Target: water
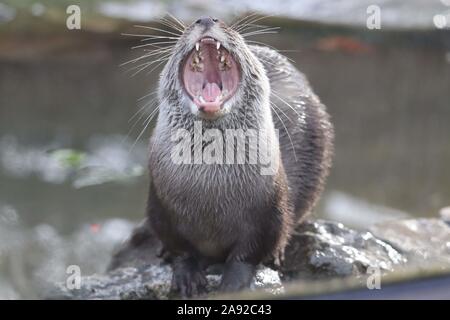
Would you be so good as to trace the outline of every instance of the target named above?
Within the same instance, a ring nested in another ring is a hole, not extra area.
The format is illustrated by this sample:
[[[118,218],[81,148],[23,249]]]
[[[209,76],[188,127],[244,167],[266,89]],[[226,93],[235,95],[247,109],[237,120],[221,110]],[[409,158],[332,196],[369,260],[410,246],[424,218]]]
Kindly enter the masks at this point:
[[[132,124],[129,120],[146,100],[138,104],[136,100],[155,88],[157,73],[130,78],[118,65],[136,55],[127,48],[137,42],[131,39],[81,35],[70,39],[78,45],[56,50],[41,50],[47,40],[40,41],[40,45],[23,48],[20,42],[14,42],[0,57],[0,298],[38,297],[41,289],[56,280],[64,280],[66,267],[70,264],[81,264],[84,274],[101,271],[106,265],[112,248],[124,239],[135,222],[143,218],[146,198],[146,141],[151,130],[146,130],[141,138],[134,143],[142,128],[142,121],[128,134]],[[423,44],[423,40],[395,34],[386,39],[361,32],[348,44],[347,38],[336,38],[332,32],[303,28],[288,29],[279,35],[260,39],[280,49],[288,50],[287,54],[308,77],[316,92],[327,106],[336,128],[336,156],[333,170],[317,215],[338,220],[362,228],[375,221],[408,216],[436,216],[439,209],[449,205],[450,183],[450,151],[448,140],[450,133],[450,50],[440,43]],[[48,47],[63,40],[56,37],[48,40]],[[26,52],[23,56],[10,52]]]
[[[212,0],[208,1],[196,0],[187,0],[182,3],[173,1],[157,1],[136,0],[127,2],[107,1],[102,1],[96,10],[107,16],[138,21],[151,20],[162,15],[167,11],[175,13],[179,17],[189,22],[204,14],[212,14],[223,18],[256,11],[266,15],[275,15],[297,19],[349,25],[366,25],[368,15],[373,14],[374,6],[381,14],[381,21],[384,28],[411,28],[428,29],[432,28],[450,26],[450,1],[446,0],[353,0],[340,1],[320,0],[286,0],[281,4],[272,0],[262,0],[258,1],[248,0]],[[437,21],[436,15],[444,16],[442,24]]]

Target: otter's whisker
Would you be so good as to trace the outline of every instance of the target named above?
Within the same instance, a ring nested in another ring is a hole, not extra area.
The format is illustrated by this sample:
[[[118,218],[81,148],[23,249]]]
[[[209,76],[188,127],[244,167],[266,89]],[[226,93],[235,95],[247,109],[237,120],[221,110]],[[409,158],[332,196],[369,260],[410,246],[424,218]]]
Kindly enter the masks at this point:
[[[164,55],[163,55],[159,57],[156,59],[152,60],[148,62],[145,62],[136,66],[131,68],[130,70],[138,68],[144,65],[150,65],[157,62],[164,60],[168,60],[168,58],[172,55],[169,53]],[[145,56],[146,59],[149,56]]]
[[[151,49],[145,49],[142,51],[147,52],[142,56],[148,57],[156,55],[158,55],[170,52],[173,48],[171,47],[167,47],[169,48]]]
[[[130,146],[129,152],[131,152],[144,133],[148,127],[151,122],[152,118],[153,120],[153,115],[157,113],[155,112],[159,109],[157,108],[155,108],[150,115],[146,118],[145,122],[145,126],[144,127],[141,131],[137,138],[135,140],[131,147]]]
[[[274,47],[265,43],[258,41],[245,39],[247,43],[256,44],[269,47],[270,48],[280,53],[283,52],[293,52],[297,53],[301,51],[299,50],[298,50],[288,49],[290,50],[284,49],[285,50],[281,49],[281,50]],[[293,62],[295,61],[288,57],[285,57],[289,60]]]
[[[246,16],[245,16],[237,21],[231,24],[230,27],[230,28],[236,30],[237,32],[240,27],[241,27],[245,20],[250,20],[250,19],[260,15],[256,12],[254,12],[250,14]]]
[[[172,14],[168,12],[167,11],[167,15],[175,21],[179,25],[185,30],[186,28],[186,26],[177,18]]]
[[[145,37],[149,39],[166,39],[177,40],[180,38],[178,37],[166,36],[162,35],[158,35],[142,34],[138,34],[122,33],[123,36],[143,37]]]
[[[300,52],[297,50],[279,50],[275,48],[274,47],[269,45],[262,42],[251,40],[246,39],[247,44],[248,43],[252,43],[264,46],[266,46],[280,53],[283,52]],[[284,57],[289,61],[293,63],[295,63],[293,59],[286,56]],[[265,60],[260,58],[260,60],[263,60],[269,63],[271,63],[269,60],[265,59]]]
[[[154,41],[154,42],[150,43],[153,45],[168,44],[174,44],[178,41],[176,40],[164,41],[155,41],[157,39],[145,38],[140,40],[141,42]]]
[[[149,26],[138,25],[134,25],[134,27],[148,29],[156,31],[158,31],[169,34],[175,36],[179,37],[183,33],[176,33],[162,29]]]
[[[152,51],[141,56],[136,58],[134,58],[119,65],[121,67],[122,67],[128,64],[137,62],[143,59],[153,56],[162,55],[171,51],[169,50],[165,51],[155,52]]]
[[[139,48],[148,47],[154,47],[158,45],[170,43],[171,42],[159,42],[157,43],[151,43],[140,45],[134,46],[130,49],[134,49],[132,50]],[[161,50],[168,49],[172,49],[173,47],[171,44],[170,46],[162,47],[156,47],[158,48],[154,50],[163,49]]]
[[[252,36],[256,35],[265,34],[274,33],[278,33],[278,30],[281,28],[279,27],[269,27],[271,28],[267,28],[260,30],[251,31],[246,33],[244,33],[240,34],[244,37]]]
[[[128,121],[129,123],[132,122],[133,119],[141,113],[142,113],[138,120],[138,121],[143,118],[143,112],[147,106],[148,106],[154,101],[158,98],[156,97],[155,97],[151,99],[150,102],[145,103],[142,107],[140,107]],[[138,99],[137,100],[138,102],[143,100],[143,99],[153,95],[157,93],[158,91],[156,90],[149,93]],[[137,122],[136,121],[133,125],[133,127],[135,126]]]
[[[271,26],[266,25],[252,24],[248,24],[239,29],[239,32],[242,32],[246,31],[246,32],[250,31],[254,31],[270,27]]]
[[[276,66],[276,63],[274,62],[261,57],[259,57],[259,61],[260,59],[261,61],[269,64],[273,66]]]
[[[255,29],[251,31],[247,31],[248,33],[251,32],[257,32],[271,30],[278,30],[282,28],[278,27],[266,26],[267,27],[259,28],[253,28]],[[239,31],[240,34],[243,34],[243,31],[246,29],[248,29],[248,27],[245,28]]]
[[[148,51],[144,54],[143,55],[132,60],[129,62],[137,62],[143,59],[153,57],[158,59],[163,57],[163,55],[169,55],[167,54],[171,53],[171,48],[170,50],[158,51],[152,51],[150,50]]]
[[[159,63],[154,66],[151,70],[147,72],[147,75],[151,74],[155,69],[156,69],[167,60],[169,59],[166,59],[159,62]]]
[[[155,63],[157,63],[157,67],[158,66],[168,60],[169,59],[161,59],[163,60],[157,59],[159,60],[155,60],[148,63],[142,64],[133,68],[132,68],[128,71],[131,71],[140,68],[140,69],[131,75],[131,77],[135,76],[139,73],[143,71]],[[153,68],[152,70],[154,70]]]
[[[129,152],[131,152],[134,147],[142,136],[155,116],[159,110],[159,109],[160,108],[156,107],[145,120],[143,125],[144,127],[130,148]],[[167,100],[168,99],[163,99],[159,104],[165,103]]]
[[[278,95],[276,91],[272,88],[271,93],[280,100],[286,105],[299,117],[301,116],[295,108],[290,104]]]
[[[129,123],[133,121],[132,120],[136,117],[141,113],[142,113],[138,120],[142,118],[144,109],[147,107],[147,104],[144,104],[141,108],[136,111],[132,117],[128,120]],[[134,125],[133,126],[134,128]]]
[[[149,108],[150,112],[150,114],[153,113],[155,108],[152,107],[155,103],[157,101],[158,97],[155,97],[151,99],[141,107],[141,110],[144,110],[148,108],[148,107],[151,107],[152,108]],[[134,123],[133,127],[144,117],[145,113],[143,111],[142,113],[138,120]]]
[[[147,37],[152,35],[144,34],[137,34],[125,33],[121,33],[122,36],[140,37]]]
[[[242,19],[238,21],[234,24],[231,27],[237,31],[242,28],[251,23],[253,22],[251,21],[258,18],[262,16],[257,12],[255,12],[251,14],[246,16]]]
[[[175,40],[179,40],[179,37],[166,36],[162,35],[147,35],[147,39],[149,40],[158,39],[166,39]]]
[[[278,106],[274,103],[275,102],[270,101],[270,104],[283,114],[286,118],[287,119],[292,123],[293,123],[293,119],[292,119]]]
[[[170,49],[169,51],[163,52],[158,52],[154,54],[152,52],[148,53],[145,54],[141,56],[130,61],[128,62],[137,62],[143,59],[151,57],[155,55],[157,56],[159,55],[161,56],[156,58],[158,58],[158,60],[162,58],[169,57],[171,54]],[[139,67],[138,65],[137,67]]]
[[[272,108],[275,114],[278,118],[283,126],[288,137],[290,141],[292,148],[294,156],[295,161],[297,161],[297,159],[294,145],[291,137],[288,130],[283,121],[276,110]]]
[[[140,101],[146,98],[147,97],[151,96],[158,93],[158,90],[155,90],[143,96],[136,100],[139,101]]]
[[[270,17],[274,17],[276,15],[265,15],[261,16],[257,15],[254,15],[253,17],[245,22],[246,23],[242,25],[237,27],[236,31],[241,32],[242,30],[242,29],[251,24],[253,24],[264,19],[266,19]]]
[[[154,104],[154,103],[156,99],[154,98],[149,101],[151,102],[146,103],[139,111],[139,113],[141,113],[138,119],[135,120],[128,132],[125,138],[128,138],[136,126],[142,119],[145,115],[147,113],[143,112],[151,105]],[[155,109],[151,109],[151,110],[150,114],[154,112]]]
[[[167,47],[167,48],[151,49],[142,49],[142,51],[150,53],[156,53],[154,54],[160,53],[164,53],[165,51],[169,51],[173,49],[173,47]]]
[[[268,32],[254,33],[241,35],[245,38],[252,36],[267,34],[276,34],[279,32],[271,31],[266,31]]]
[[[137,69],[140,69],[130,76],[132,77],[136,75],[144,70],[153,64],[162,61],[158,59],[150,62],[146,62],[132,67],[125,71],[127,73],[128,73]]]
[[[130,76],[132,77],[136,75],[144,70],[150,66],[155,63],[162,63],[166,61],[170,58],[171,54],[167,54],[167,55],[155,60],[138,65],[133,67],[126,71],[129,72],[133,70],[138,69],[140,69],[133,74]]]
[[[266,27],[268,28],[260,29],[256,30],[247,32],[245,33],[241,33],[242,36],[247,35],[249,35],[258,34],[262,32],[275,31],[274,33],[278,33],[278,30],[282,29],[279,27]]]
[[[147,107],[148,107],[155,104],[157,97],[154,97],[148,102],[143,105],[135,114],[130,120],[129,123],[131,120],[131,119],[140,113],[140,114],[139,118],[135,120],[131,127],[128,131],[126,135],[122,141],[122,143],[126,143],[125,142],[131,134],[134,129],[139,122],[144,117],[146,113],[144,112]],[[153,113],[156,108],[152,107],[150,107],[150,113],[148,114],[146,119]]]
[[[163,18],[159,20],[160,23],[165,26],[175,30],[181,33],[185,32],[184,31],[184,29],[181,29],[181,28],[170,21],[167,20]]]

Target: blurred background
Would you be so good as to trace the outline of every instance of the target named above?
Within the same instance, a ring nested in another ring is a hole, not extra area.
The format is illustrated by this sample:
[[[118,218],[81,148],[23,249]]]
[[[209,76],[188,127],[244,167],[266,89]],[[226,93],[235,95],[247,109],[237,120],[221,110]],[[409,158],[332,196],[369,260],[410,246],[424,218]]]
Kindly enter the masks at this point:
[[[336,158],[325,194],[316,212],[316,217],[339,221],[358,230],[385,219],[437,216],[441,208],[450,205],[450,144],[450,0],[292,0],[280,2],[273,0],[193,0],[65,1],[0,0],[0,298],[37,298],[48,283],[65,279],[66,266],[80,264],[84,274],[102,271],[107,264],[113,247],[125,239],[135,223],[143,219],[147,190],[146,163],[146,146],[153,122],[146,129],[144,123],[152,109],[152,95],[145,95],[155,90],[160,69],[135,75],[120,64],[143,54],[142,50],[130,48],[141,44],[140,38],[122,35],[153,33],[133,26],[143,24],[166,29],[157,21],[169,12],[187,24],[201,15],[214,15],[230,23],[255,11],[265,17],[258,24],[281,27],[277,34],[258,35],[251,39],[273,46],[292,59],[297,67],[307,75],[316,93],[327,106],[336,129]],[[68,5],[78,5],[81,11],[81,30],[69,30],[66,25]],[[367,7],[375,5],[380,10],[380,29],[368,28],[367,22],[372,13]]]

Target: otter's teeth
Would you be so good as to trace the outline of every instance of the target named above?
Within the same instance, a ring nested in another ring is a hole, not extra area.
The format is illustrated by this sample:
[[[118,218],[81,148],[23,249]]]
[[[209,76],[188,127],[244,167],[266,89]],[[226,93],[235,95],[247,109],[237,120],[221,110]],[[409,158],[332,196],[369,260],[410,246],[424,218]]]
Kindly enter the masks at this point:
[[[193,55],[192,60],[190,64],[191,70],[197,72],[203,72],[204,64],[200,62],[202,59],[200,54],[196,52]]]
[[[194,64],[198,64],[200,62],[199,57],[198,55],[194,55],[193,60]]]
[[[216,49],[219,50],[221,45],[219,41],[217,41],[216,44]]]
[[[219,58],[219,70],[221,71],[225,71],[229,69],[230,69],[231,65],[230,62],[225,55],[222,54]]]
[[[199,42],[196,42],[195,47],[196,51],[199,51],[200,46]]]

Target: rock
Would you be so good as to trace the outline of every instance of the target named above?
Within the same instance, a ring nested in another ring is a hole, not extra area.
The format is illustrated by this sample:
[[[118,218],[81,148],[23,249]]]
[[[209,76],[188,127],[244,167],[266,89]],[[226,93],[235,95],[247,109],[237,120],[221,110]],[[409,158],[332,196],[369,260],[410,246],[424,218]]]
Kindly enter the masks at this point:
[[[83,277],[81,281],[81,287],[78,289],[69,289],[65,283],[61,283],[51,292],[47,295],[52,299],[139,299],[143,300],[148,299],[162,299],[167,298],[170,283],[171,271],[169,266],[150,265],[146,267],[137,268],[129,267],[120,268],[109,272],[105,274],[96,274],[91,276]]]
[[[450,225],[450,206],[449,206],[442,208],[439,213],[443,221]],[[449,54],[449,59],[450,57],[450,52]],[[450,59],[449,60],[450,62]]]
[[[426,267],[432,265],[447,268],[450,266],[450,226],[440,219],[424,219],[394,220],[373,225],[370,229],[377,237],[385,240],[402,253],[409,261],[409,265],[414,265]]]
[[[114,253],[107,269],[112,270],[119,268],[130,267],[136,267],[134,268],[145,266],[151,264],[161,264],[163,261],[160,256],[162,251],[162,244],[151,231],[151,228],[147,219],[146,219],[134,229],[129,239],[119,247],[117,249]]]
[[[128,267],[119,268],[102,275],[94,275],[82,278],[80,289],[68,289],[64,283],[58,284],[56,288],[46,296],[52,299],[102,299],[117,300],[121,299],[134,300],[165,300],[171,298],[170,291],[170,284],[172,275],[172,271],[169,265],[165,264],[163,265],[152,265],[142,266],[138,268]],[[284,292],[278,272],[262,266],[258,271],[251,286],[251,290],[256,290],[260,289],[272,294],[279,294]],[[209,274],[207,276],[208,283],[207,290],[210,294],[216,292],[221,280],[221,275]]]
[[[318,220],[311,222],[306,222],[298,227],[287,248],[285,261],[280,268],[280,272],[263,266],[259,268],[251,286],[251,290],[263,290],[272,295],[283,293],[284,289],[281,279],[288,281],[292,279],[320,279],[336,277],[358,276],[365,274],[369,267],[375,267],[385,271],[390,271],[397,265],[403,264],[406,260],[401,253],[385,242],[377,238],[369,232],[361,232],[346,228],[342,224],[328,221]],[[171,298],[169,292],[172,273],[170,265],[164,262],[160,256],[161,244],[151,232],[148,224],[145,220],[141,225],[137,227],[128,241],[122,245],[114,255],[108,270],[105,274],[98,274],[82,278],[80,289],[69,290],[64,283],[58,284],[56,289],[46,296],[52,298],[79,299],[167,299]],[[209,296],[216,293],[220,282],[221,276],[211,268],[207,272]]]
[[[320,279],[336,277],[357,276],[366,275],[368,267],[378,268],[382,271],[392,271],[394,266],[403,264],[406,260],[402,255],[390,245],[379,239],[369,232],[360,232],[344,227],[341,223],[320,220],[312,222],[307,222],[298,227],[291,239],[285,253],[285,260],[281,269],[287,279]]]

